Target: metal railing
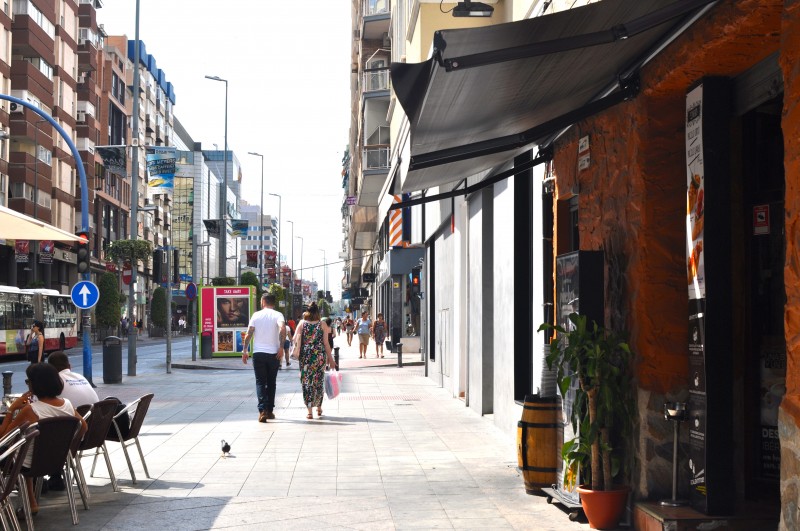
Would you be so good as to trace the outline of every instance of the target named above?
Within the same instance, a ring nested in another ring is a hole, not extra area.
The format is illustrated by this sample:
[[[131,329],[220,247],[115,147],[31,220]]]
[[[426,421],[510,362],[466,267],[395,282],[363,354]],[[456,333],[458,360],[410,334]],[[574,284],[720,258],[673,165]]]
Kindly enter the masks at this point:
[[[366,70],[362,73],[362,88],[363,92],[366,92],[382,90],[388,90],[390,87],[390,81],[389,68],[382,68]]]
[[[363,151],[362,168],[366,170],[383,169],[389,169],[389,146],[385,145],[375,145],[373,146],[365,146]]]

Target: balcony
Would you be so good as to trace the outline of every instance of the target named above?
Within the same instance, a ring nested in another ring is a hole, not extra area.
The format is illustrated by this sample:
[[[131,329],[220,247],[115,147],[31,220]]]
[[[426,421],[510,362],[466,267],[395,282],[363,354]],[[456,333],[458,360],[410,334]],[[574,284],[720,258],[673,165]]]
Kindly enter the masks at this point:
[[[363,151],[361,170],[361,177],[358,187],[357,205],[364,207],[377,207],[380,201],[381,193],[389,173],[390,161],[390,148],[388,144],[382,144],[380,145],[366,145]]]
[[[362,168],[364,170],[389,170],[389,163],[390,149],[388,145],[368,145],[363,149]]]
[[[390,5],[390,0],[363,0],[363,12],[361,34],[361,38],[366,40],[379,39],[383,38],[390,30],[390,20],[391,16]]]
[[[366,69],[362,74],[362,93],[380,91],[388,91],[390,88],[390,81],[389,68]]]
[[[390,12],[390,0],[364,0],[364,10],[363,12],[365,17],[391,13]]]

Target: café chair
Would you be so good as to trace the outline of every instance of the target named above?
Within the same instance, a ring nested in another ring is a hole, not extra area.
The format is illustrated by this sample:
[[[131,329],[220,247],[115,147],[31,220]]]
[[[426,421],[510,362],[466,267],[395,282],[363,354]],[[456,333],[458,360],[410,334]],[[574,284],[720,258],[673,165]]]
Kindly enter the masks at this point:
[[[137,482],[133,466],[126,446],[135,444],[137,448],[146,477],[150,478],[145,459],[138,438],[142,426],[154,394],[150,393],[142,396],[126,406],[113,417],[114,430],[109,432],[105,441],[115,441],[121,444],[134,485]],[[90,476],[93,477],[98,456],[96,452]],[[130,422],[125,421],[129,418]]]
[[[105,399],[92,404],[84,416],[87,423],[87,431],[77,445],[73,452],[76,457],[76,466],[81,485],[86,485],[85,477],[81,462],[85,451],[93,450],[95,457],[102,452],[109,474],[113,490],[118,491],[117,481],[111,464],[106,445],[106,437],[112,425],[118,403],[116,399]],[[87,500],[89,496],[87,487],[86,492]]]
[[[23,508],[28,522],[31,522],[30,506],[27,494],[27,489],[20,475],[21,467],[30,444],[39,433],[36,429],[29,429],[27,423],[7,434],[0,442],[0,497],[0,518],[4,529],[20,529],[19,521],[9,496],[17,485],[18,486]],[[32,525],[27,528],[33,529]]]
[[[58,475],[63,471],[65,480],[65,485],[73,523],[75,526],[79,524],[74,493],[72,489],[72,472],[75,468],[70,452],[75,440],[79,435],[81,427],[80,420],[74,416],[59,416],[48,418],[40,419],[36,425],[40,435],[33,446],[33,450],[30,468],[21,470],[23,476],[36,479],[36,488],[37,498],[41,488],[42,477]],[[88,504],[85,498],[83,488],[79,488],[86,509],[88,509]]]

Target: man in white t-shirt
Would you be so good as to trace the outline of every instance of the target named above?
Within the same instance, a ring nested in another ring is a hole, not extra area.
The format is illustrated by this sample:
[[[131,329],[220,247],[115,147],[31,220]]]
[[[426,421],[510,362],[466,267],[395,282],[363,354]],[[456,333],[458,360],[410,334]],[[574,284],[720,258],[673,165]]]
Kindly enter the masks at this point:
[[[283,354],[283,345],[286,334],[285,324],[283,315],[274,309],[276,300],[274,295],[264,294],[261,299],[262,309],[253,314],[248,325],[248,330],[243,340],[242,362],[247,365],[249,342],[253,341],[252,353],[254,370],[256,382],[259,416],[257,421],[266,423],[268,419],[274,419],[274,409],[277,375]]]
[[[72,405],[76,408],[83,405],[90,405],[100,401],[97,394],[88,380],[80,374],[72,372],[68,356],[62,351],[57,351],[50,354],[48,358],[48,363],[53,366],[59,371],[59,375],[64,385],[63,390],[60,397],[68,399]]]

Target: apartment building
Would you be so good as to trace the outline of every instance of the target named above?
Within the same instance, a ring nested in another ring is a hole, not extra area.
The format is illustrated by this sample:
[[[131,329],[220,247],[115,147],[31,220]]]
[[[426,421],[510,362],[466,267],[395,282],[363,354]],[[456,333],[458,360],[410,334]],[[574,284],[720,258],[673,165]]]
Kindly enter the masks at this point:
[[[18,1],[9,4],[2,16],[4,49],[9,54],[8,68],[3,71],[3,88],[6,93],[26,101],[51,114],[68,133],[75,135],[76,82],[78,67],[77,43],[78,15],[75,4],[61,2],[39,5],[29,1]],[[32,111],[23,107],[9,104],[5,122],[10,135],[8,164],[0,168],[0,173],[8,175],[7,206],[71,232],[76,229],[74,209],[76,192],[74,161],[64,150],[60,139],[54,139],[53,128]],[[74,263],[74,257],[67,247],[59,244],[51,259],[38,253],[40,242],[27,242],[30,253],[17,253],[9,241],[2,248],[0,259],[7,267],[0,268],[0,282],[11,285],[42,285],[62,290],[69,285],[70,263]]]
[[[280,220],[275,215],[264,213],[262,205],[252,205],[242,199],[240,203],[241,219],[247,220],[248,230],[247,236],[241,238],[239,249],[239,260],[241,264],[241,272],[253,272],[258,278],[263,270],[263,276],[260,280],[262,284],[277,282],[277,268],[280,261],[277,257]],[[277,260],[271,264],[265,261],[264,251],[275,251]],[[272,269],[272,275],[268,274]]]

